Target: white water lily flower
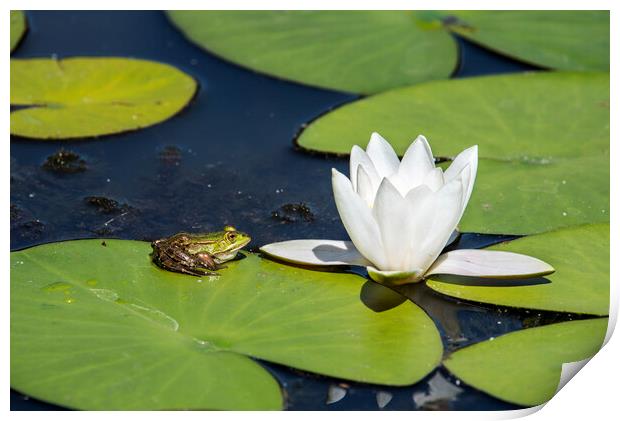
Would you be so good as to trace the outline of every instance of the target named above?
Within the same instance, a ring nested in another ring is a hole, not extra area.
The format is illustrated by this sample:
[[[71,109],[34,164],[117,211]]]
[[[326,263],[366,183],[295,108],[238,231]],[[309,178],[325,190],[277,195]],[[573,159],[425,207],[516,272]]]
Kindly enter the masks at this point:
[[[514,253],[483,250],[456,250],[441,254],[443,250],[455,237],[456,227],[463,214],[472,192],[477,170],[477,146],[466,149],[457,156],[446,171],[436,167],[430,146],[424,136],[418,136],[400,161],[389,143],[377,133],[373,133],[366,151],[357,146],[352,147],[350,162],[350,179],[332,168],[332,185],[337,208],[351,241],[323,240],[296,240],[270,244],[260,248],[264,253],[286,261],[308,265],[366,265],[370,277],[375,281],[396,284],[420,281],[432,274],[449,274],[495,278],[512,278],[542,276],[553,272],[554,268],[539,259]]]

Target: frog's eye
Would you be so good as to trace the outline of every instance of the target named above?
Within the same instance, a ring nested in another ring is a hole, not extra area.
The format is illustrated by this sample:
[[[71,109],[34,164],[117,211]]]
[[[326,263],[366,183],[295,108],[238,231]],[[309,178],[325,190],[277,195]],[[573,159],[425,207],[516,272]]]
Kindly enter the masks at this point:
[[[235,232],[227,232],[226,234],[226,238],[230,241],[233,242],[237,235]]]

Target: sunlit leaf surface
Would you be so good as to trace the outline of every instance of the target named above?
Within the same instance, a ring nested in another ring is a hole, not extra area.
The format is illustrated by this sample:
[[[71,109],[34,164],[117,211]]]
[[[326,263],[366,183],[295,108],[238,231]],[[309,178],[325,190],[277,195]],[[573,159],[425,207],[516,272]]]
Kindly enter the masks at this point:
[[[526,329],[508,334],[467,347],[452,354],[444,361],[444,365],[454,374],[468,384],[501,399],[524,406],[533,406],[546,402],[553,397],[558,386],[563,363],[580,361],[592,356],[600,349],[604,339],[608,322],[607,318],[573,321]]]
[[[22,11],[14,10],[10,10],[10,48],[11,52],[13,51],[23,37],[27,27],[26,19],[24,14]]]
[[[173,23],[192,41],[221,57],[254,70],[282,78],[320,87],[358,93],[372,93],[427,80],[447,78],[457,65],[457,49],[455,41],[440,25],[421,22],[418,12],[406,11],[169,11],[169,15]]]
[[[460,227],[462,231],[509,234],[532,234],[580,224],[609,221],[609,75],[605,73],[540,72],[432,82],[395,90],[351,103],[325,115],[309,125],[298,139],[299,145],[306,149],[345,154],[356,144],[365,146],[372,132],[377,131],[387,138],[401,156],[417,134],[424,134],[429,140],[435,156],[451,158],[473,144],[479,145],[480,162],[476,185]]]
[[[61,139],[89,137],[116,133],[143,128],[166,120],[181,110],[192,98],[198,86],[191,77],[171,66],[156,62],[124,58],[88,58],[81,57],[60,60],[52,59],[11,59],[11,105],[20,106],[18,110],[11,112],[11,134],[38,139]]]
[[[580,226],[527,237],[490,247],[489,249],[521,253],[537,257],[552,265],[556,272],[528,285],[518,286],[505,286],[500,281],[494,286],[487,282],[485,286],[471,279],[463,279],[457,280],[439,276],[427,281],[427,285],[436,291],[456,298],[507,306],[566,312],[605,315],[609,313],[610,283],[609,267],[610,249],[610,237],[609,224],[597,224]]]
[[[479,145],[479,157],[503,160],[523,160],[532,162],[562,157],[578,157],[604,154],[609,151],[609,73],[535,72],[509,75],[490,76],[431,82],[394,90],[348,104],[317,119],[304,130],[298,140],[300,146],[317,151],[348,154],[354,144],[365,146],[374,130],[387,139],[401,156],[419,133],[428,138],[435,156],[452,157],[473,144]]]
[[[610,16],[609,11],[601,10],[533,10],[475,11],[461,11],[441,12],[449,29],[462,36],[485,47],[523,61],[544,67],[563,70],[596,70],[609,71],[609,55]]]
[[[201,278],[164,271],[153,265],[149,259],[150,245],[143,242],[114,240],[83,240],[44,245],[11,254],[11,386],[34,397],[73,408],[90,409],[278,409],[282,404],[278,383],[250,356],[322,374],[358,381],[396,385],[412,384],[424,377],[441,361],[442,346],[436,326],[419,307],[408,301],[379,308],[380,294],[371,297],[376,288],[364,288],[365,280],[355,275],[311,271],[278,264],[251,254],[239,261],[229,262],[219,277]]]

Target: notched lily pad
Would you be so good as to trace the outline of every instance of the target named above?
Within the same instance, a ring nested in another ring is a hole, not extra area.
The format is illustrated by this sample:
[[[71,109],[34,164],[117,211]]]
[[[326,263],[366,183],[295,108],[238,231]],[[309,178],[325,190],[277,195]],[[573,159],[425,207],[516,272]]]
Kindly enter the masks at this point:
[[[78,57],[60,60],[52,59],[11,59],[11,105],[21,106],[11,113],[11,134],[35,139],[70,139],[105,135],[143,128],[166,120],[181,110],[191,100],[197,89],[197,84],[192,78],[174,67],[161,63],[143,60],[120,58],[91,58]]]
[[[461,36],[480,45],[523,61],[544,67],[563,70],[594,70],[609,71],[610,25],[610,11],[584,10],[535,10],[471,11],[443,11],[444,16],[443,23],[448,29]]]
[[[232,62],[278,77],[324,88],[367,94],[433,79],[447,78],[457,65],[457,49],[455,41],[440,27],[424,24],[419,12],[407,11],[169,11],[168,14],[174,24],[191,40],[202,47]]]
[[[27,28],[27,24],[25,15],[22,11],[14,10],[10,10],[10,51],[12,52],[17,46],[23,37],[25,33]]]
[[[606,333],[608,318],[601,318],[566,322],[518,331],[511,333],[467,347],[453,353],[444,361],[444,365],[454,374],[468,384],[501,399],[524,406],[535,406],[546,402],[553,397],[559,383],[563,363],[580,361],[590,357],[597,353],[602,345]]]
[[[479,144],[480,163],[476,186],[460,226],[461,231],[504,234],[528,234],[544,232],[563,227],[609,221],[609,74],[600,73],[538,72],[515,75],[491,76],[432,82],[387,92],[346,105],[314,121],[301,134],[297,141],[302,148],[348,155],[353,145],[366,144],[371,132],[377,131],[387,138],[399,154],[403,154],[415,136],[422,134],[429,138],[435,156],[452,157],[473,144]]]
[[[151,249],[149,243],[106,239],[104,248],[100,239],[47,244],[11,254],[11,386],[31,396],[70,407],[85,409],[277,409],[283,404],[277,382],[250,356],[326,375],[359,381],[395,385],[411,384],[422,378],[439,364],[443,350],[438,331],[424,311],[409,301],[381,312],[368,308],[360,298],[365,279],[354,275],[311,271],[279,264],[248,254],[245,259],[232,262],[215,277],[195,277],[164,271],[153,265],[149,257]]]
[[[531,163],[565,157],[600,156],[609,152],[609,73],[535,72],[512,75],[489,76],[431,82],[409,87],[397,89],[351,103],[335,110],[312,122],[301,134],[297,141],[301,147],[322,152],[349,154],[353,145],[366,144],[372,132],[380,132],[401,156],[418,134],[424,134],[429,140],[435,156],[452,157],[473,144],[479,145],[479,157],[503,160],[522,160]]]
[[[486,286],[452,282],[444,278],[436,277],[427,281],[427,285],[436,291],[456,298],[506,306],[565,312],[605,315],[609,314],[610,274],[609,264],[610,252],[610,237],[609,224],[595,224],[563,229],[543,234],[526,237],[490,247],[489,249],[514,252],[534,256],[552,265],[557,271],[553,274],[546,276],[547,282],[542,283],[536,282],[520,286]]]

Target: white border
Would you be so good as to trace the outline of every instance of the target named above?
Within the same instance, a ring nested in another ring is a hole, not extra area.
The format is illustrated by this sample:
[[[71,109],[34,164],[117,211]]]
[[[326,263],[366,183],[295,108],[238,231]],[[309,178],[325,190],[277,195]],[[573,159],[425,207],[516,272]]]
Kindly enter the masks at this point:
[[[617,356],[620,350],[620,343],[617,336],[609,338],[617,320],[618,306],[618,267],[614,257],[618,256],[618,183],[620,172],[616,166],[611,166],[611,294],[612,298],[610,320],[606,346],[587,364],[588,368],[580,372],[576,378],[570,382],[547,404],[529,410],[496,412],[447,412],[439,413],[419,412],[415,413],[403,412],[380,415],[406,419],[466,419],[477,420],[514,418],[536,412],[531,418],[538,420],[583,418],[596,419],[609,419],[609,414],[617,413],[617,377],[620,372]],[[586,2],[569,1],[527,0],[505,2],[472,0],[466,1],[402,1],[384,0],[380,2],[321,0],[309,1],[275,0],[250,1],[230,0],[223,1],[153,0],[128,4],[126,0],[108,0],[104,2],[91,1],[87,3],[91,9],[125,9],[129,10],[150,9],[361,9],[591,9],[611,10],[611,93],[610,110],[617,110],[618,101],[616,76],[618,69],[619,1],[590,0]],[[33,10],[54,8],[59,10],[83,9],[86,2],[74,0],[58,0],[53,2],[40,0],[9,1],[2,2],[5,6],[1,21],[0,44],[5,46],[4,61],[2,68],[2,92],[8,109],[9,87],[9,9]],[[10,387],[9,370],[9,276],[3,276],[3,307],[2,376],[7,387],[1,397],[5,411],[9,411],[9,397],[6,393]],[[111,416],[124,419],[147,418],[162,418],[172,414],[165,412],[144,412],[124,413],[47,412],[44,416],[54,419],[83,417],[107,419]],[[1,185],[4,211],[9,211],[10,192],[9,113],[7,109],[2,125],[5,140],[1,156],[3,173]],[[249,414],[253,419],[262,420],[284,417],[288,418],[313,419],[318,415],[312,412],[256,412]],[[205,413],[197,412],[174,413],[173,417],[235,419],[241,414],[236,412]],[[1,240],[6,253],[2,263],[2,274],[9,275],[9,260],[10,238],[8,222],[9,218],[5,217]],[[353,413],[325,412],[319,415],[323,418],[341,419],[351,414],[357,419],[375,417],[375,412],[357,412]],[[9,415],[17,419],[29,418],[36,413],[13,412]],[[611,158],[619,158],[617,144],[611,141]],[[618,139],[617,127],[611,118],[611,139]]]

